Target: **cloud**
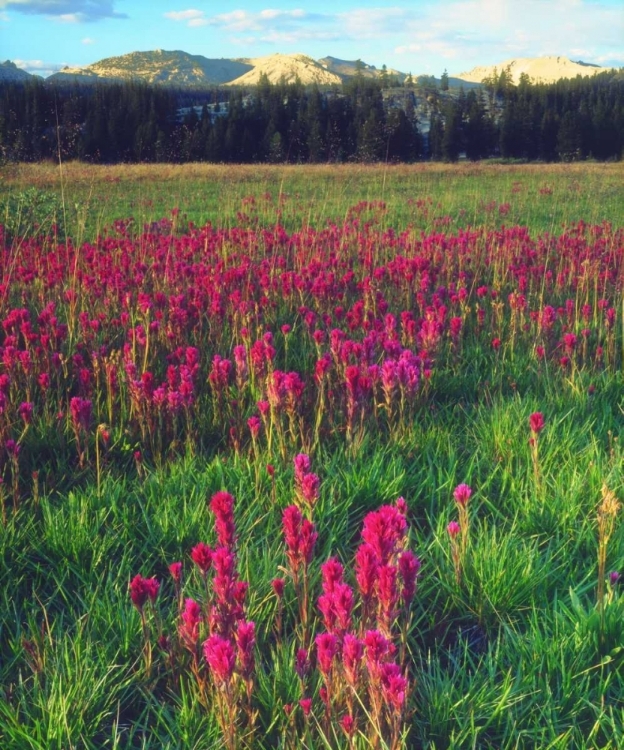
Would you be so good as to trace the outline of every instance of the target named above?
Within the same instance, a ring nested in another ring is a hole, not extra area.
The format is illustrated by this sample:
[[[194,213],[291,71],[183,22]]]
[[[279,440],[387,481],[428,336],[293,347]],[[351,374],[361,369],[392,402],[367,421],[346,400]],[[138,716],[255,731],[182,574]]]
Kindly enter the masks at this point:
[[[367,44],[378,52],[385,46],[390,48],[409,65],[431,60],[456,60],[458,65],[496,63],[510,57],[529,57],[545,54],[558,54],[598,62],[599,57],[614,62],[621,59],[624,18],[619,0],[484,0],[455,0],[442,4],[433,0],[383,6],[378,6],[328,12],[314,12],[301,9],[278,9],[270,7],[256,11],[240,8],[214,14],[194,8],[164,13],[166,18],[189,27],[206,27],[219,30],[230,44],[269,44],[276,47],[323,41]]]
[[[106,18],[127,18],[126,14],[114,11],[115,0],[0,0],[0,10],[4,9],[28,15],[44,15],[68,23],[79,23],[100,21]]]
[[[14,59],[13,61],[17,67],[22,69],[32,74],[39,75],[45,77],[57,72],[67,65],[67,63],[51,63],[40,60],[30,60]]]
[[[86,37],[82,39],[81,42],[84,45],[91,45],[95,43],[95,39],[94,39],[90,37]]]
[[[416,55],[421,58],[428,56],[466,61],[472,61],[476,64],[496,63],[510,57],[528,57],[557,54],[598,63],[600,55],[614,61],[622,51],[621,40],[624,36],[624,15],[620,9],[603,0],[456,0],[444,6],[443,13],[437,3],[423,6],[424,22],[416,24],[407,19],[405,25],[405,35],[410,38],[394,47],[395,54],[403,56]]]

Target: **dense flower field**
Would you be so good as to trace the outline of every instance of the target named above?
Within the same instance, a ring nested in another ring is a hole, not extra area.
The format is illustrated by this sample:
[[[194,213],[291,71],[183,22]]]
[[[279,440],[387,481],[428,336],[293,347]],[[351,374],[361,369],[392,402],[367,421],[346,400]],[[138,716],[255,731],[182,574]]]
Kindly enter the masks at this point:
[[[124,621],[128,682],[115,710],[124,714],[102,738],[114,709],[107,702],[86,732],[85,747],[140,747],[136,727],[157,733],[154,747],[247,747],[356,747],[467,746],[468,736],[440,726],[423,705],[445,682],[426,677],[427,650],[457,645],[462,627],[469,635],[442,661],[476,657],[498,646],[502,623],[516,623],[543,580],[539,565],[562,565],[529,541],[525,567],[509,546],[522,536],[514,526],[521,514],[530,541],[580,516],[543,508],[557,483],[557,454],[544,454],[543,441],[564,422],[547,394],[565,393],[584,409],[620,382],[623,358],[624,229],[577,221],[556,233],[535,234],[523,226],[504,226],[508,204],[494,205],[497,223],[452,230],[443,216],[431,232],[389,229],[383,201],[363,201],[351,207],[343,222],[291,231],[251,220],[243,205],[237,227],[193,226],[177,214],[142,227],[120,220],[92,242],[61,241],[56,235],[0,236],[0,459],[3,542],[7,563],[19,519],[51,524],[50,497],[89,491],[96,509],[125,482],[160,482],[182,462],[216,462],[221,473],[208,496],[211,521],[202,540],[174,530],[181,559],[167,541],[109,572],[125,595],[109,625],[108,637],[119,642],[114,620]],[[466,428],[468,410],[492,411],[515,400],[522,405],[510,423],[521,435],[514,448],[502,427],[500,437],[474,438],[494,469],[475,469],[470,456],[456,459],[443,485],[451,503],[443,512],[424,512],[425,503],[396,495],[367,501],[341,532],[332,532],[332,460],[346,466],[397,450],[415,462],[442,423],[477,431],[477,414]],[[611,403],[596,434],[611,441],[603,456],[604,481],[593,549],[586,532],[573,555],[599,560],[597,609],[575,598],[599,654],[586,670],[620,659],[622,631],[616,569],[622,535],[616,531],[621,475],[617,404]],[[66,625],[55,603],[58,619],[35,636],[18,616],[10,659],[28,663],[39,692],[46,678],[46,641]],[[14,727],[35,693],[14,698],[19,680],[11,666],[0,729],[8,747],[83,746],[59,729],[58,744],[27,744]],[[163,740],[168,713],[192,705],[211,724],[205,739]],[[232,476],[245,477],[250,496],[272,520],[238,530]],[[501,724],[492,705],[493,746],[511,747],[513,723]],[[507,504],[498,519],[493,494],[531,498],[515,515]],[[497,557],[517,579],[480,569],[482,546],[489,565]],[[621,696],[611,700],[611,731],[623,733]],[[483,518],[511,520],[504,539],[476,517],[478,507]],[[271,538],[271,555],[257,558],[255,533]],[[428,578],[424,595],[429,611],[418,600],[417,581]],[[610,695],[612,677],[602,675],[601,690]],[[575,565],[568,560],[567,586],[574,584]],[[592,567],[579,584],[597,580]],[[525,725],[527,743],[540,741]]]
[[[555,368],[573,379],[578,371],[615,370],[621,366],[621,340],[624,233],[607,225],[589,226],[581,222],[559,235],[532,237],[524,227],[417,234],[376,227],[383,204],[360,203],[352,208],[345,224],[287,234],[281,227],[216,229],[210,225],[176,234],[171,220],[163,220],[137,233],[124,221],[91,245],[54,244],[47,238],[5,243],[2,258],[2,436],[9,479],[17,504],[21,493],[20,467],[48,466],[52,454],[74,452],[79,466],[132,450],[133,459],[160,462],[169,455],[227,444],[237,452],[277,451],[284,459],[301,450],[312,451],[323,441],[356,447],[371,426],[392,438],[401,433],[436,394],[449,374],[470,366],[512,359],[518,351],[529,354],[542,374]]]

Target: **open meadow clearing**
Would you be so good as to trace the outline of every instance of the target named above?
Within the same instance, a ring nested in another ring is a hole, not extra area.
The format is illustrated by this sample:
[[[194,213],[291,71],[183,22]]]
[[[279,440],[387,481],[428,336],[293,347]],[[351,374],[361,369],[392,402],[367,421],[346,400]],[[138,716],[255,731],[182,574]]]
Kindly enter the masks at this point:
[[[623,164],[344,166],[93,166],[73,163],[0,167],[0,472],[0,748],[44,750],[75,748],[436,748],[624,748],[624,531],[622,521],[624,392],[624,168]]]

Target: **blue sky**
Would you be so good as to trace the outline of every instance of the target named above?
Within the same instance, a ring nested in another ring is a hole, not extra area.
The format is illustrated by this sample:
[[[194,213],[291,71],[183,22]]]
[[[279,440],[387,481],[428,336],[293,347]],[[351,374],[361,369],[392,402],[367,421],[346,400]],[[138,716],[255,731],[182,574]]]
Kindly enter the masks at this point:
[[[445,68],[452,74],[470,69],[476,65],[497,64],[508,58],[555,54],[608,66],[624,67],[624,0],[414,0],[407,2],[299,0],[233,0],[229,2],[208,2],[201,0],[0,0],[0,60],[10,59],[31,72],[47,75],[65,65],[85,65],[107,57],[138,50],[179,49],[208,57],[252,57],[281,52],[301,52],[316,58],[328,55],[351,60],[359,58],[378,67],[384,64],[404,72],[441,74]]]

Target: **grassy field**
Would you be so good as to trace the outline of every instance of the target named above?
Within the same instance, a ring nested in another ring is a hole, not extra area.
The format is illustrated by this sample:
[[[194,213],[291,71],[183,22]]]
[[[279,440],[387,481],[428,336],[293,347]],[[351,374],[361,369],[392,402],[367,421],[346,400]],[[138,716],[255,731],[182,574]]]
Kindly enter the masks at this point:
[[[616,750],[624,746],[624,532],[622,523],[624,391],[624,168],[621,164],[536,166],[491,165],[364,167],[67,166],[3,166],[0,178],[2,284],[0,290],[0,747],[9,749],[126,748],[380,748],[531,748]]]
[[[240,212],[269,223],[279,220],[291,231],[306,223],[319,226],[328,220],[342,221],[350,208],[361,201],[385,201],[387,223],[398,229],[412,226],[432,232],[448,216],[453,228],[493,221],[499,216],[499,207],[509,204],[508,212],[503,215],[506,225],[525,224],[534,232],[559,230],[564,224],[582,219],[588,223],[621,222],[624,199],[624,166],[620,164],[499,165],[495,164],[362,166],[177,165],[130,165],[94,166],[71,162],[65,165],[44,164],[7,166],[0,170],[0,210],[16,212],[30,203],[24,191],[39,190],[38,200],[54,197],[38,218],[42,221],[65,220],[72,235],[81,234],[90,239],[116,219],[133,217],[138,227],[168,215],[176,208],[198,227],[209,221],[220,226],[237,226]]]

